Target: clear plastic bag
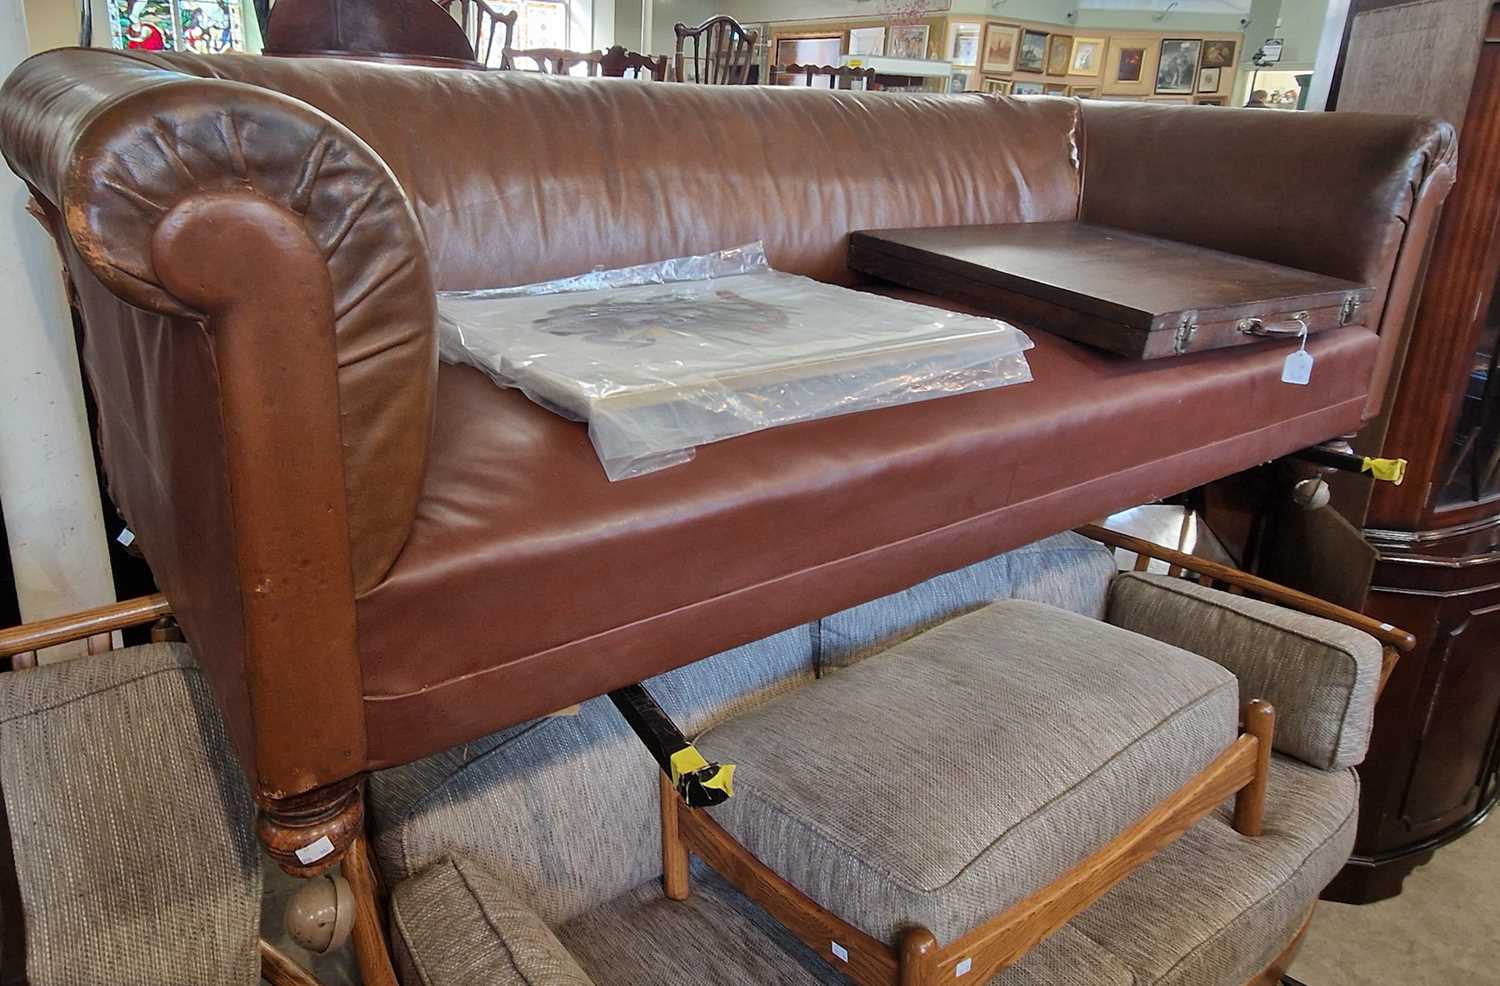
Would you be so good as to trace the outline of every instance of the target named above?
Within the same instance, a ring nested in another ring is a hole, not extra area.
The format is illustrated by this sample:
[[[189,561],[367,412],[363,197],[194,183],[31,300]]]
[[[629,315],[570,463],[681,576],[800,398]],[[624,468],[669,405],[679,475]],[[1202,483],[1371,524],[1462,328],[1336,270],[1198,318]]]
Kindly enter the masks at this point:
[[[590,438],[611,481],[636,476],[690,460],[696,446],[785,424],[1030,381],[1025,352],[1033,344],[1021,331],[999,320],[963,315],[834,286],[770,269],[759,243],[731,250],[512,288],[438,294],[440,353],[445,361],[472,365],[557,413],[588,423]]]

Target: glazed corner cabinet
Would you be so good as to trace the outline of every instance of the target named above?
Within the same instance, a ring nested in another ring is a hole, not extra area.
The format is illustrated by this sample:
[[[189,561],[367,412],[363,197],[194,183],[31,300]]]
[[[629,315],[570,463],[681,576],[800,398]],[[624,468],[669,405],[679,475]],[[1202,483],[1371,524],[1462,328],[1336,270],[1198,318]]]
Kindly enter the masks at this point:
[[[1495,0],[1352,0],[1332,96],[1333,109],[1422,112],[1447,118],[1460,129],[1458,180],[1441,220],[1396,394],[1388,409],[1352,442],[1364,454],[1407,458],[1410,464],[1404,484],[1335,485],[1336,520],[1363,539],[1342,565],[1321,561],[1323,580],[1331,567],[1343,569],[1345,602],[1418,635],[1418,650],[1402,659],[1382,699],[1369,757],[1362,769],[1361,817],[1354,858],[1324,896],[1358,904],[1399,894],[1403,879],[1441,847],[1481,823],[1497,801],[1500,761],[1500,362],[1500,6]]]

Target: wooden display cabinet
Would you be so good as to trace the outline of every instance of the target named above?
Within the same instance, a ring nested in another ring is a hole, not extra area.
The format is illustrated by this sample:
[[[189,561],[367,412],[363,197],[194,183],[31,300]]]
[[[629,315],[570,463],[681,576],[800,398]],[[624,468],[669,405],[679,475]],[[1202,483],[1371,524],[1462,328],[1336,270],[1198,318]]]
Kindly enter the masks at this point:
[[[1496,804],[1500,763],[1500,291],[1500,4],[1489,0],[1424,0],[1419,3],[1354,0],[1335,86],[1336,108],[1423,112],[1449,117],[1460,127],[1458,180],[1442,217],[1406,359],[1389,413],[1355,442],[1362,452],[1410,459],[1403,485],[1376,484],[1365,507],[1339,504],[1375,553],[1364,601],[1365,613],[1414,632],[1419,647],[1403,658],[1382,699],[1369,757],[1362,769],[1361,814],[1354,858],[1324,896],[1358,904],[1399,894],[1404,877],[1441,847],[1481,822]],[[1410,44],[1447,44],[1448,51],[1426,49],[1433,65],[1428,76],[1393,80],[1388,45],[1405,30]]]

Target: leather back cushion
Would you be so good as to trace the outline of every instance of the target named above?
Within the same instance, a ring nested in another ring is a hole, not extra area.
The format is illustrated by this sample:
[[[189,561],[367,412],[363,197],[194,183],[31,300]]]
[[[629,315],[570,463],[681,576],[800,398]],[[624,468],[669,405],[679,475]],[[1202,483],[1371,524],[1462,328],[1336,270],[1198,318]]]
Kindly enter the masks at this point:
[[[325,111],[371,145],[406,187],[425,233],[439,290],[500,286],[696,253],[763,239],[773,266],[840,283],[855,277],[845,267],[846,233],[853,229],[942,224],[1072,220],[1078,207],[1077,105],[1067,99],[1002,100],[977,94],[960,98],[880,93],[834,93],[787,87],[727,87],[553,78],[529,73],[452,71],[335,60],[170,56],[165,60],[183,72],[235,79],[287,93]]]

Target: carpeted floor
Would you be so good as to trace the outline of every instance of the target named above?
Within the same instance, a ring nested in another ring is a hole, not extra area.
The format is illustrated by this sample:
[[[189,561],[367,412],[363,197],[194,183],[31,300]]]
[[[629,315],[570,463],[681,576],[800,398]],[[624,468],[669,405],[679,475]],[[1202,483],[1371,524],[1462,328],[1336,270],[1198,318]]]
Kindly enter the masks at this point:
[[[1394,899],[1364,906],[1321,903],[1291,974],[1308,986],[1494,986],[1500,983],[1500,820],[1492,818],[1457,842],[1439,851],[1432,862],[1414,872],[1406,881],[1403,893]]]

